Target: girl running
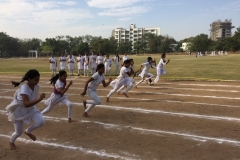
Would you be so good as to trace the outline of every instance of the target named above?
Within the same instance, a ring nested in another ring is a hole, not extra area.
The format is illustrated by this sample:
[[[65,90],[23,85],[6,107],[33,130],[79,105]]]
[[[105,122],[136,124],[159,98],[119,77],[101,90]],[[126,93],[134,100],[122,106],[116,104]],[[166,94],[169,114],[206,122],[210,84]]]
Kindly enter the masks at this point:
[[[112,81],[111,77],[107,83],[105,81],[104,70],[104,64],[99,64],[98,66],[97,64],[97,69],[96,71],[89,80],[88,79],[85,85],[83,93],[81,93],[81,96],[84,97],[87,92],[87,95],[91,97],[93,99],[91,100],[83,100],[83,105],[85,109],[85,112],[83,114],[84,117],[89,117],[88,113],[95,105],[99,105],[101,104],[101,100],[98,96],[96,90],[99,84],[102,83],[104,87],[107,87],[111,82]]]
[[[52,108],[60,103],[67,105],[68,109],[68,121],[69,123],[73,122],[77,122],[76,121],[71,119],[72,115],[72,103],[68,100],[66,95],[63,94],[69,89],[69,88],[72,84],[72,81],[71,81],[67,84],[66,80],[67,76],[67,75],[66,71],[62,71],[64,70],[58,72],[60,73],[58,74],[49,80],[52,82],[50,83],[54,85],[54,91],[48,99],[46,100],[45,105],[47,105],[47,107],[40,113],[44,114],[51,111]]]
[[[36,137],[31,133],[35,130],[40,127],[44,125],[45,121],[41,113],[37,110],[36,105],[37,104],[45,98],[45,94],[41,93],[39,99],[38,96],[39,86],[38,84],[40,79],[40,75],[38,71],[34,69],[30,69],[25,75],[22,79],[21,82],[16,82],[12,81],[12,83],[14,87],[19,86],[22,82],[26,81],[28,82],[24,84],[15,92],[13,101],[6,107],[6,109],[8,113],[8,120],[13,122],[14,128],[15,128],[15,132],[11,135],[9,142],[10,146],[10,149],[15,150],[18,148],[15,145],[15,141],[23,132],[27,135],[34,141],[36,140]],[[34,123],[30,126],[24,131],[24,129],[23,122],[29,125],[31,121]]]
[[[127,94],[128,91],[134,86],[135,82],[135,80],[129,76],[127,74],[126,79],[126,83],[120,87],[117,91],[117,93],[121,93],[119,92],[125,87],[127,88],[123,94],[124,95],[127,97],[129,97]],[[128,68],[130,75],[133,74],[134,74],[139,71],[134,72],[134,71],[133,67],[134,63],[133,59],[129,59],[130,63],[130,66]]]
[[[145,80],[145,79],[145,77],[148,77],[146,80],[148,80],[152,78],[154,77],[152,76],[155,76],[147,71],[151,68],[155,68],[153,65],[153,61],[151,57],[148,57],[147,62],[142,64],[141,65],[139,70],[141,70],[142,67],[144,66],[144,67],[141,73],[140,74],[141,80],[137,83],[135,85],[136,89],[137,87],[137,86]],[[152,83],[149,84],[152,85]]]
[[[167,54],[163,53],[159,62],[159,63],[156,68],[157,70],[157,76],[154,81],[156,84],[158,82],[161,75],[165,75],[166,73],[166,72],[163,67],[163,66],[168,64],[170,61],[170,60],[169,58],[167,62],[165,61],[166,55]]]
[[[110,96],[114,93],[127,82],[126,77],[130,76],[131,75],[128,68],[130,66],[130,62],[132,61],[128,60],[125,60],[124,62],[124,66],[121,68],[119,76],[111,83],[111,85],[113,88],[109,93],[107,96],[107,102],[109,102],[109,100]],[[129,86],[124,93],[126,93],[124,94],[127,98],[128,96],[125,94],[131,89]]]

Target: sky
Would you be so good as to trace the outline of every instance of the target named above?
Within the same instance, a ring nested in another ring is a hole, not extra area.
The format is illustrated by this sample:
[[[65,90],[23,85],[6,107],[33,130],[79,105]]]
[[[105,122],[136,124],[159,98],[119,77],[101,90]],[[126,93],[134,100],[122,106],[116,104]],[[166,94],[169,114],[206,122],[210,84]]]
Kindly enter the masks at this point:
[[[240,27],[240,0],[71,0],[67,1],[59,0],[0,0],[0,32],[4,32],[10,36],[22,39],[27,38],[38,38],[44,40],[47,38],[54,38],[59,35],[76,37],[85,35],[100,36],[107,38],[111,36],[112,30],[120,27],[125,28],[129,28],[130,24],[135,23],[138,28],[151,27],[160,27],[160,35],[168,35],[179,41],[180,40],[202,34],[209,34],[210,24],[217,20],[232,19],[232,24],[236,27],[232,30],[233,34],[237,28]]]

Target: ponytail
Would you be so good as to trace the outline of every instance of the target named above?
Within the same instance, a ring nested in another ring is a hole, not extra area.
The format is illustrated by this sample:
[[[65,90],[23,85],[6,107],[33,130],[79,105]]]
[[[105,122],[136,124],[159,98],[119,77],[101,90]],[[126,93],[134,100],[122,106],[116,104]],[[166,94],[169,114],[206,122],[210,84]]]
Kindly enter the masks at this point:
[[[29,79],[33,79],[38,76],[40,76],[39,72],[35,69],[32,69],[28,71],[24,76],[20,82],[11,81],[12,85],[15,87],[19,86],[22,82],[27,81]]]
[[[59,77],[59,74],[56,74],[55,76],[50,79],[50,84],[55,84]]]
[[[60,77],[65,74],[67,74],[66,71],[62,70],[60,71],[59,72],[59,73],[55,75],[55,76],[50,79],[50,84],[55,84],[56,82],[59,78]]]

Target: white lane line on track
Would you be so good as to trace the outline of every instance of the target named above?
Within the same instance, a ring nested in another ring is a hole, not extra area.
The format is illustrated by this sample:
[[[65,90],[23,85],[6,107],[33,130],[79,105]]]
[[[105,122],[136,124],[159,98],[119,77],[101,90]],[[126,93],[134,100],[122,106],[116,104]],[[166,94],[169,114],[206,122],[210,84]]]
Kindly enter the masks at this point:
[[[160,110],[153,110],[138,108],[134,108],[118,106],[104,105],[97,105],[97,107],[101,108],[105,108],[115,110],[125,110],[133,112],[143,113],[146,114],[150,113],[157,114],[167,115],[183,117],[187,117],[201,119],[216,120],[233,121],[239,122],[240,120],[240,118],[231,117],[215,116],[203,115],[195,114],[180,112],[171,112]],[[72,105],[83,106],[82,103],[75,102],[71,102],[74,104]],[[0,98],[7,99],[12,99],[12,97],[6,96],[0,96]],[[46,100],[44,100],[40,102],[42,102],[42,103]],[[143,98],[142,100],[144,100]]]
[[[186,97],[190,97],[205,98],[220,99],[236,100],[240,100],[240,98],[238,97],[227,97],[211,96],[204,96],[200,95],[186,94],[173,94],[169,93],[157,92],[146,92],[132,91],[128,91],[131,93],[144,93],[149,94],[164,95],[173,96]],[[72,90],[82,90],[84,89],[79,87],[76,87],[72,88]],[[97,90],[109,91],[112,89],[99,89]],[[41,88],[49,88],[49,86],[41,86]],[[8,91],[9,89],[1,89],[0,90]],[[10,89],[11,90],[12,90],[14,89]],[[70,95],[72,94],[67,94]]]
[[[16,140],[26,143],[37,144],[45,146],[57,147],[67,149],[73,150],[77,150],[81,151],[86,154],[92,154],[100,157],[104,157],[117,159],[128,160],[137,160],[133,157],[137,157],[139,156],[129,154],[129,156],[132,156],[133,158],[121,156],[117,154],[113,153],[107,153],[104,149],[102,150],[95,150],[83,148],[82,146],[74,146],[72,145],[70,146],[62,144],[49,142],[37,140],[38,141],[33,141],[25,139],[26,138],[20,138],[20,137]],[[10,136],[2,134],[0,134],[0,136],[6,138],[10,138]],[[140,158],[136,158],[138,159]]]
[[[140,131],[146,133],[157,134],[155,133],[164,134],[178,136],[179,136],[191,139],[191,140],[195,140],[204,142],[208,141],[212,141],[216,142],[220,144],[224,142],[227,143],[238,146],[240,146],[240,141],[227,139],[223,138],[218,138],[203,136],[196,135],[183,133],[175,132],[160,130],[147,129],[139,127],[129,126],[123,126],[116,124],[105,123],[97,121],[84,121],[87,123],[92,122],[101,125],[106,126],[106,128],[115,128],[119,130],[120,129],[121,131],[121,128],[130,129]]]
[[[105,123],[98,121],[82,120],[79,122],[84,123],[94,123],[103,126],[107,129],[111,128],[119,130],[118,131],[122,129],[131,129],[135,131],[139,131],[150,134],[165,134],[170,135],[179,136],[190,139],[196,141],[200,141],[204,142],[208,141],[212,141],[216,142],[220,144],[225,142],[231,144],[231,145],[240,146],[240,141],[227,139],[225,138],[219,138],[203,136],[196,135],[183,133],[177,132],[168,131],[152,129],[147,129],[139,127],[129,126],[123,126],[118,124],[106,123]],[[68,119],[66,118],[60,118],[56,117],[44,116],[47,120],[58,121],[56,120],[60,121],[64,120],[65,121]],[[6,111],[4,111],[0,110],[0,114],[1,113],[6,115]]]
[[[191,83],[187,84],[181,83],[183,84],[179,83],[178,85],[188,85],[193,86],[191,85],[196,86],[201,86],[206,87],[204,86],[215,87],[232,87],[236,88],[234,87],[240,88],[240,86],[236,85],[218,85],[214,84],[216,85],[212,84],[189,84]]]
[[[161,83],[162,82],[156,84],[163,85],[180,85],[189,86],[187,85],[192,86],[201,86],[205,87],[203,86],[214,87],[225,87],[240,88],[240,86],[236,85],[218,84],[214,84],[214,82],[211,83],[213,84],[207,84],[195,83],[197,84],[193,83],[180,83],[182,82],[176,83],[167,83],[169,82]],[[84,77],[84,79],[81,78],[83,77],[72,77],[67,79],[68,81],[71,80],[83,81],[84,83],[85,84],[89,77]],[[52,77],[46,78],[47,77],[42,78],[41,76],[41,79],[48,80]],[[1,79],[0,80],[1,81],[5,81],[7,80]],[[20,82],[21,77],[20,79],[16,77],[14,78],[17,78]],[[46,83],[50,81],[45,81],[47,82],[43,82]],[[78,84],[78,83],[74,83],[74,84]],[[9,83],[11,83],[10,80]],[[83,84],[81,83],[79,83],[79,84]],[[137,81],[136,78],[135,80]],[[40,81],[42,84],[41,80]],[[139,78],[138,80],[140,80]],[[140,85],[139,87],[141,87]],[[153,87],[152,85],[151,87]]]
[[[234,90],[228,90],[212,89],[208,89],[192,88],[182,88],[166,87],[157,87],[151,86],[150,88],[153,89],[169,89],[174,90],[174,89],[178,90],[182,90],[197,91],[201,91],[216,92],[222,92],[235,93],[239,93],[240,91]],[[51,85],[47,86],[43,86],[43,84],[46,85],[44,84],[49,84],[49,82],[42,82],[41,84],[40,82],[40,87],[46,88],[51,87]],[[138,86],[138,88],[145,88],[149,89],[149,87],[150,86]],[[0,83],[0,85],[4,85],[9,86],[12,84],[4,84]],[[76,84],[86,84],[84,83],[73,83]],[[84,89],[82,88],[77,88],[80,89]],[[76,89],[75,86],[74,89]],[[132,92],[131,90],[130,92]]]
[[[240,108],[240,106],[233,105],[229,105],[215,104],[208,103],[194,102],[185,102],[181,101],[167,100],[150,99],[144,99],[132,98],[128,98],[130,100],[144,101],[157,102],[175,103],[190,104],[197,105],[212,106],[224,107],[235,108]],[[11,99],[14,97],[8,96],[0,96],[0,98],[7,99]],[[125,99],[123,100],[127,99],[124,97],[111,97],[111,99]],[[69,95],[79,96],[78,94],[66,94]],[[47,94],[51,94],[51,92],[44,92]],[[100,96],[98,97],[107,98],[104,96]],[[14,89],[13,91],[15,91]]]

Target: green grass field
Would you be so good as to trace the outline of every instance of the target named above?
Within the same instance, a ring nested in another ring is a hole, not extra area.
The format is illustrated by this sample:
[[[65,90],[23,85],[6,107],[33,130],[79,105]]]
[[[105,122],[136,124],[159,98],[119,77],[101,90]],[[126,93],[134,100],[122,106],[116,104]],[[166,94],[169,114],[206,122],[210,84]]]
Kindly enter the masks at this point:
[[[228,80],[232,81],[240,80],[240,55],[236,54],[231,54],[224,56],[204,56],[196,58],[194,55],[190,56],[186,55],[167,55],[166,59],[170,59],[170,63],[165,67],[167,74],[160,79],[177,80],[214,80],[219,81]],[[52,76],[49,67],[48,58],[28,59],[11,58],[9,59],[0,59],[0,75],[22,75],[28,70],[33,68],[39,70],[42,76]],[[139,56],[133,55],[128,56],[134,59],[135,64],[134,66],[135,70],[139,68],[141,63],[145,62],[149,55],[143,55]],[[161,55],[152,55],[152,57],[156,59],[157,63],[159,62]],[[156,75],[155,69],[148,70],[155,75]],[[75,74],[77,71],[77,67],[75,64]],[[112,67],[112,74],[114,71],[114,67]]]

